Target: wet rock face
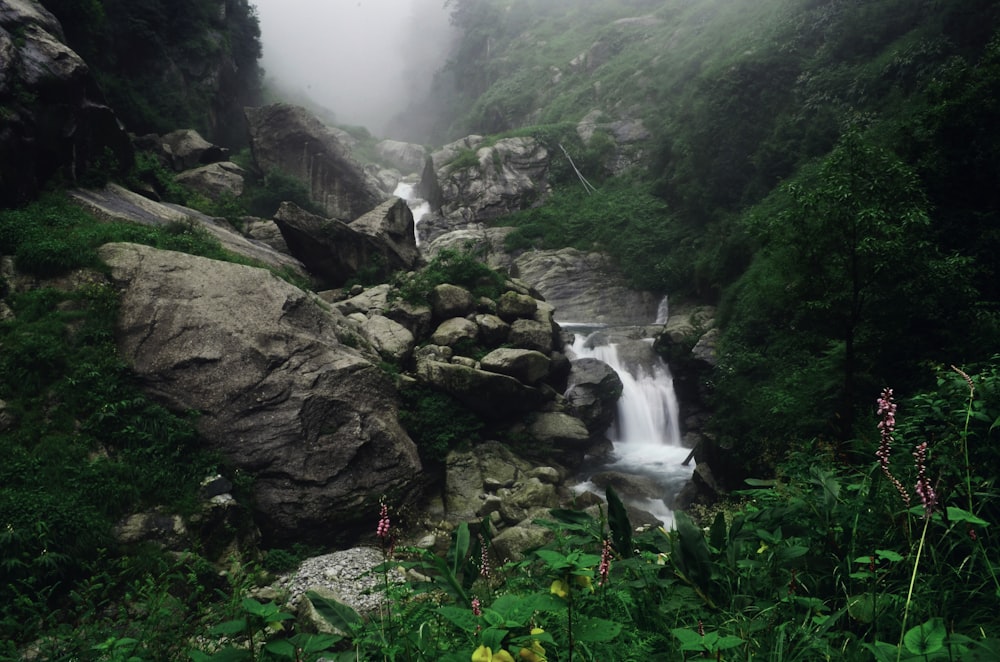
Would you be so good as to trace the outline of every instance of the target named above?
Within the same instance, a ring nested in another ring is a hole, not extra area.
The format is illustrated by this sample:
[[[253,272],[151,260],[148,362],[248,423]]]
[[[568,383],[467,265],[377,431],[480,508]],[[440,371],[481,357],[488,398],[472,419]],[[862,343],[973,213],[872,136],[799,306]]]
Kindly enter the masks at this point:
[[[334,132],[303,108],[286,104],[274,104],[269,106],[246,109],[251,149],[257,165],[263,171],[280,170],[306,183],[312,201],[323,209],[327,217],[348,221],[354,220],[380,204],[384,200],[379,186],[351,156],[350,150]]]
[[[374,275],[387,278],[396,270],[413,268],[419,259],[413,232],[413,217],[405,202],[394,197],[349,224],[335,219],[325,219],[310,213],[288,202],[282,204],[274,219],[292,255],[301,260],[309,272],[328,285],[337,286],[354,277],[362,270],[374,271]]]
[[[262,270],[131,244],[107,244],[99,252],[122,291],[118,333],[120,350],[149,392],[174,410],[199,412],[198,427],[203,438],[235,467],[254,475],[254,505],[257,521],[265,537],[334,542],[349,540],[354,527],[367,528],[380,498],[388,494],[408,499],[417,491],[421,465],[414,445],[397,421],[396,391],[386,376],[368,357],[345,343],[349,333],[344,317],[304,292]]]
[[[79,56],[65,44],[62,28],[56,19],[38,3],[30,0],[4,0],[0,5],[0,161],[0,205],[14,204],[32,198],[50,177],[59,172],[71,182],[98,168],[124,172],[131,166],[134,157],[129,137],[112,110],[107,106],[87,66]]]

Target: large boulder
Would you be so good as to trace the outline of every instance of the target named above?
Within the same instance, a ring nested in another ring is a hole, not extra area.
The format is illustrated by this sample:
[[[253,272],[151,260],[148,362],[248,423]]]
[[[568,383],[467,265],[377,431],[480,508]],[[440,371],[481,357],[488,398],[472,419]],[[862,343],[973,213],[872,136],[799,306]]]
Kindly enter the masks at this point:
[[[50,12],[33,0],[1,0],[0,5],[0,170],[0,205],[16,204],[32,198],[50,177],[60,172],[68,181],[77,181],[95,170],[126,172],[133,162],[134,154],[128,135],[115,114],[105,103],[102,95],[85,62],[66,45],[62,27]]]
[[[198,167],[180,173],[174,178],[177,182],[196,191],[207,198],[216,199],[225,196],[239,197],[243,194],[245,178],[245,171],[237,164],[226,161]]]
[[[289,538],[319,542],[344,542],[371,523],[380,497],[409,498],[417,492],[421,467],[416,448],[397,420],[396,392],[387,375],[351,345],[341,317],[316,298],[262,270],[133,244],[107,244],[99,250],[122,294],[117,332],[121,354],[129,362],[146,390],[174,410],[198,412],[198,428],[206,444],[221,453],[234,468],[253,476],[253,505],[262,534],[274,541]]]
[[[417,173],[423,169],[427,155],[426,149],[421,145],[393,140],[383,140],[375,146],[376,153],[381,159],[404,173]]]
[[[161,148],[174,170],[179,172],[195,168],[201,165],[205,165],[227,160],[229,151],[206,140],[195,129],[181,129],[166,134],[159,139]]]
[[[321,207],[328,217],[346,221],[355,219],[377,206],[383,200],[378,186],[352,157],[349,149],[334,132],[303,108],[287,104],[274,104],[263,107],[246,109],[251,148],[256,165],[263,171],[278,170],[296,177],[306,184],[312,201]]]
[[[183,228],[187,231],[204,231],[219,241],[224,249],[280,271],[288,271],[304,279],[309,277],[302,263],[268,244],[243,235],[226,222],[179,205],[157,202],[126,189],[116,184],[109,184],[101,189],[76,189],[69,191],[70,199],[99,218],[112,221],[121,221],[163,227]]]
[[[274,218],[291,253],[305,264],[307,269],[330,286],[339,286],[364,270],[369,276],[386,278],[397,270],[409,270],[415,266],[419,258],[412,232],[412,215],[404,201],[394,198],[353,223],[323,218],[310,213],[289,202],[283,203]],[[407,227],[410,233],[407,241],[401,228]]]
[[[585,322],[591,324],[623,325],[650,324],[656,321],[661,297],[652,293],[629,288],[621,272],[606,254],[566,248],[558,250],[530,251],[523,253],[514,260],[513,273],[537,289],[547,302],[555,306],[561,322]]]
[[[565,396],[571,412],[581,419],[592,434],[603,434],[614,422],[617,411],[617,403],[623,392],[623,385],[618,373],[606,363],[595,358],[581,358],[573,361],[568,380],[568,389]]]
[[[471,410],[488,419],[506,421],[512,416],[522,415],[537,410],[551,400],[553,394],[543,389],[537,389],[526,385],[515,378],[466,366],[435,360],[418,360],[416,374],[423,383],[452,396]]]
[[[550,157],[544,146],[532,137],[513,137],[500,140],[492,145],[476,148],[470,164],[459,156],[471,148],[454,149],[448,145],[440,152],[432,155],[436,164],[441,163],[437,175],[443,195],[442,214],[465,223],[489,220],[529,207],[547,196],[550,188],[547,181]],[[475,144],[467,139],[467,144]]]

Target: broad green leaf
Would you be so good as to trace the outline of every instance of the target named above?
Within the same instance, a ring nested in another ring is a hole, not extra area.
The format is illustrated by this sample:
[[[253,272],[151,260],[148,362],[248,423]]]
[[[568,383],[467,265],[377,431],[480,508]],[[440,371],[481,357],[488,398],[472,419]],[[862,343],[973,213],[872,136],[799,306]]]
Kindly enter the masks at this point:
[[[920,655],[929,655],[943,649],[945,638],[947,634],[943,619],[939,617],[934,617],[906,632],[903,639],[903,643],[909,652]]]
[[[613,488],[609,485],[606,489],[606,498],[608,505],[608,523],[611,530],[612,542],[617,553],[624,558],[629,558],[633,557],[632,527],[625,506]]]
[[[694,644],[700,645],[703,637],[696,631],[684,628],[675,628],[670,631],[683,645]]]
[[[978,526],[989,526],[988,522],[978,517],[967,511],[957,507],[950,506],[946,508],[948,521],[957,522],[965,522],[970,524],[974,524]]]
[[[620,623],[600,618],[582,616],[574,619],[573,630],[574,637],[577,641],[586,642],[605,642],[613,640],[620,632],[622,628]]]
[[[469,528],[467,522],[461,522],[456,529],[454,543],[452,547],[448,550],[448,554],[452,575],[457,577],[469,551],[471,538]]]
[[[362,626],[363,621],[354,609],[337,601],[326,598],[313,591],[307,591],[306,595],[313,605],[318,614],[338,631],[346,633],[350,633]]]
[[[876,554],[879,558],[891,562],[900,562],[904,560],[903,556],[897,552],[890,550],[877,549]]]
[[[224,622],[209,629],[209,634],[229,636],[235,634],[243,632],[247,629],[247,621],[244,619],[237,619]]]
[[[568,560],[566,556],[553,550],[543,549],[535,550],[535,554],[545,562],[551,570],[559,572],[568,568],[572,565]]]
[[[267,643],[264,647],[265,650],[275,655],[277,655],[286,659],[296,660],[296,648],[289,640],[278,640]]]
[[[743,639],[734,635],[725,635],[718,639],[715,644],[715,650],[719,651],[734,648],[744,643]]]
[[[437,607],[437,613],[463,630],[470,633],[475,631],[480,620],[472,613],[471,609],[448,605]]]
[[[852,618],[863,623],[871,623],[874,619],[875,607],[873,597],[869,592],[864,594],[852,596],[848,598],[848,612]]]

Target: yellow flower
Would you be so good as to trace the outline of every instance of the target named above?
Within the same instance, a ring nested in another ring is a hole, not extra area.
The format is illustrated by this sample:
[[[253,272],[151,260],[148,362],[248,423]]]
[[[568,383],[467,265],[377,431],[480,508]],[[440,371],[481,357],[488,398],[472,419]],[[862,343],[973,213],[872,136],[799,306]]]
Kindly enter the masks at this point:
[[[761,541],[760,547],[758,549],[756,553],[761,554],[766,551],[769,547],[764,541]]]
[[[594,590],[591,576],[580,575],[576,575],[575,580],[576,584],[586,590],[593,592]]]
[[[475,650],[471,657],[471,662],[515,662],[511,654],[504,650],[498,650],[496,654],[493,654],[491,649],[482,644],[480,647]]]
[[[563,580],[554,580],[550,587],[550,593],[554,594],[563,599],[567,598],[569,594],[569,587]]]
[[[519,652],[519,657],[526,662],[546,662],[545,651],[537,639],[533,639],[529,648],[521,648]],[[530,634],[536,635],[544,632],[543,628],[533,628]]]

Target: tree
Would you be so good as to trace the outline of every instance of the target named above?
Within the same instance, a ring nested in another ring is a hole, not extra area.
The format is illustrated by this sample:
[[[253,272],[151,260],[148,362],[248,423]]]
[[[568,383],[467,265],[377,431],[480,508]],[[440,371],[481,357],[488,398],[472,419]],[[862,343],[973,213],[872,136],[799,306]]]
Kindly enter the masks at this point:
[[[790,437],[831,433],[840,440],[852,436],[856,413],[887,380],[911,377],[916,358],[930,358],[939,351],[956,303],[970,300],[975,293],[964,284],[969,260],[941,255],[931,238],[931,220],[926,199],[915,173],[895,155],[875,142],[872,131],[848,130],[836,146],[823,160],[804,169],[749,215],[746,227],[762,244],[749,270],[730,291],[724,345],[732,353],[723,364],[733,374],[720,380],[720,397],[756,404],[755,416],[770,411],[760,422],[783,429]],[[728,416],[745,426],[750,417],[734,415],[731,404]],[[763,428],[757,433],[772,437],[780,432]]]

